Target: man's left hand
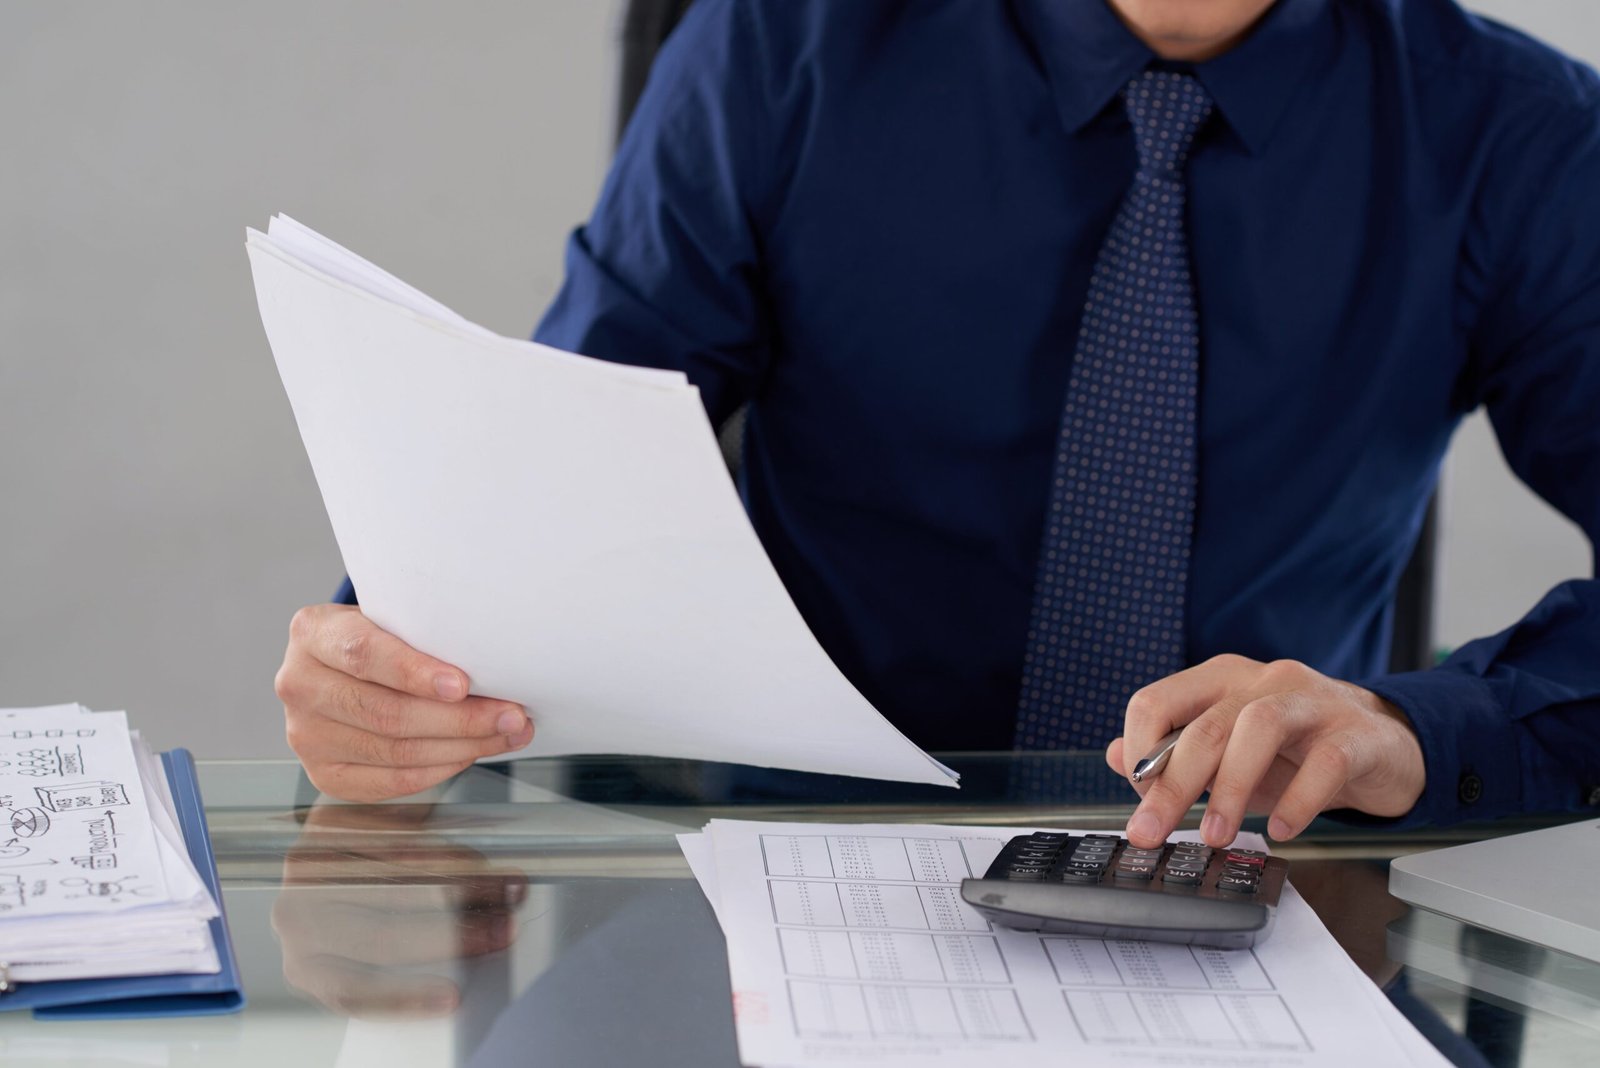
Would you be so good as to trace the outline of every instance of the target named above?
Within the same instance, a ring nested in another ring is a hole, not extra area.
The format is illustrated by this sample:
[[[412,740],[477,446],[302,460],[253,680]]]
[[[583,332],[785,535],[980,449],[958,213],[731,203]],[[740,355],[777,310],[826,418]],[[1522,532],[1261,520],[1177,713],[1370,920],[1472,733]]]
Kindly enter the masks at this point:
[[[1295,837],[1324,809],[1347,807],[1383,817],[1408,813],[1422,793],[1426,777],[1421,747],[1409,721],[1398,708],[1368,690],[1327,677],[1296,661],[1259,662],[1226,654],[1147,686],[1134,694],[1128,706],[1124,737],[1112,741],[1105,756],[1113,769],[1124,775],[1172,729],[1185,728],[1163,772],[1136,787],[1143,797],[1127,826],[1127,837],[1137,847],[1152,848],[1162,843],[1206,789],[1211,791],[1200,833],[1208,844],[1221,847],[1233,840],[1247,811],[1271,813],[1267,833],[1278,841]]]

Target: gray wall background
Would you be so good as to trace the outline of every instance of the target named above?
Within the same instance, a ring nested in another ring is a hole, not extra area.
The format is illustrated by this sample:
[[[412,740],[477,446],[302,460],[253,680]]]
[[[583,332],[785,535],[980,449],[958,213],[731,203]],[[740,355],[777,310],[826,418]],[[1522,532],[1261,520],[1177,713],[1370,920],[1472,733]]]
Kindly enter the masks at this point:
[[[0,706],[69,701],[128,710],[155,742],[226,757],[288,755],[270,682],[294,608],[327,597],[342,568],[258,322],[242,245],[243,228],[282,210],[316,227],[493,330],[526,335],[559,283],[562,240],[589,209],[609,153],[619,0],[449,3],[387,0],[239,4],[14,0],[0,9]],[[1451,644],[1507,624],[1559,579],[1590,573],[1587,543],[1507,475],[1486,428],[1476,419],[1460,434],[1447,477],[1440,636]],[[1497,0],[1474,5],[1600,63],[1600,5],[1571,0]]]

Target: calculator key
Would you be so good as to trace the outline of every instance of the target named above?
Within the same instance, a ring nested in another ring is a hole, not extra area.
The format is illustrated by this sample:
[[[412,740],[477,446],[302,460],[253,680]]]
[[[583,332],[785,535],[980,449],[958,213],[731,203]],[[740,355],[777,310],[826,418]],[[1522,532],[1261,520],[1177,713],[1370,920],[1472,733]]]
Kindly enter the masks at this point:
[[[1204,873],[1206,865],[1198,862],[1177,860],[1170,860],[1165,869],[1172,871],[1193,873],[1197,876]]]
[[[1229,859],[1249,859],[1253,858],[1258,861],[1264,861],[1267,855],[1262,851],[1243,849],[1231,849],[1226,852]]]
[[[1175,871],[1168,869],[1161,873],[1163,881],[1168,885],[1189,887],[1201,885],[1202,877],[1201,872]]]
[[[1158,860],[1161,854],[1161,850],[1157,849],[1136,849],[1131,847],[1123,851],[1122,856],[1126,858],[1154,861]]]
[[[1253,894],[1257,892],[1258,886],[1254,880],[1240,879],[1225,876],[1218,879],[1216,885],[1217,889],[1244,894]]]
[[[1083,836],[1084,840],[1101,840],[1116,843],[1124,840],[1119,835],[1102,833],[1090,833]]]
[[[1155,871],[1154,867],[1126,868],[1119,867],[1112,870],[1115,879],[1133,881],[1149,881],[1153,879]]]
[[[1099,864],[1089,861],[1072,860],[1056,869],[1062,871],[1098,874],[1105,868],[1105,864]]]
[[[1065,833],[1051,832],[1036,832],[1027,837],[1027,841],[1046,844],[1057,845],[1065,843],[1071,837]]]

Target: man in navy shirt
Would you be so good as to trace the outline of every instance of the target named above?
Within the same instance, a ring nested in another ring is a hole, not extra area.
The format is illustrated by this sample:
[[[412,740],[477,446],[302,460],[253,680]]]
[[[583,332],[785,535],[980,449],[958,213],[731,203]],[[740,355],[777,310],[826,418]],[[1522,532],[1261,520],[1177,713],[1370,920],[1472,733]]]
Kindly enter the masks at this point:
[[[716,420],[750,404],[741,487],[753,522],[803,615],[847,676],[909,736],[929,749],[1100,746],[1121,771],[1176,725],[1185,736],[1128,826],[1136,843],[1162,838],[1208,787],[1207,839],[1230,841],[1246,809],[1271,812],[1271,834],[1290,838],[1327,807],[1435,822],[1600,803],[1600,583],[1564,582],[1505,632],[1467,645],[1434,671],[1383,674],[1390,601],[1451,433],[1464,414],[1485,405],[1513,470],[1595,539],[1600,511],[1600,78],[1541,44],[1435,0],[699,0],[663,50],[590,222],[571,238],[565,284],[536,338],[599,358],[685,370]],[[279,682],[293,743],[320,787],[350,797],[384,797],[439,781],[480,755],[526,745],[532,730],[519,707],[467,695],[466,677],[369,625],[354,609],[318,605],[298,615]]]

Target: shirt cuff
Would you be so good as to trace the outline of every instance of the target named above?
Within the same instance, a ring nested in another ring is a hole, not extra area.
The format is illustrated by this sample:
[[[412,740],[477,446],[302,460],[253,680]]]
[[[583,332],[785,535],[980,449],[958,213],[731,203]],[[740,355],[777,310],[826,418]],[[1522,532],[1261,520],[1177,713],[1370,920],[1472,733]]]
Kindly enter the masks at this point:
[[[1398,706],[1409,720],[1420,742],[1427,779],[1422,795],[1409,813],[1384,825],[1398,828],[1497,818],[1520,810],[1522,775],[1519,740],[1515,728],[1490,685],[1481,677],[1442,667],[1429,670],[1385,675],[1357,684]]]

